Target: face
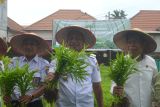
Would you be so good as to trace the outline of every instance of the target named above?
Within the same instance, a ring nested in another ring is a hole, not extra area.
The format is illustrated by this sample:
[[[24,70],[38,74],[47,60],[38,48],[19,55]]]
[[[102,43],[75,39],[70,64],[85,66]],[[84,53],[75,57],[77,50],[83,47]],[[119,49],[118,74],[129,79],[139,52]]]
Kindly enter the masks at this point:
[[[66,43],[67,47],[68,47],[77,51],[81,51],[84,47],[85,43],[84,45],[85,42],[83,36],[83,34],[81,32],[77,31],[72,31],[67,34],[70,36],[67,36],[67,40]]]
[[[24,50],[25,56],[30,57],[35,56],[37,52],[37,47],[38,43],[37,45],[36,41],[29,39],[30,40],[26,40],[24,41],[22,46]]]
[[[135,35],[131,36],[127,39],[127,44],[128,52],[133,56],[131,57],[135,57],[134,58],[143,54],[143,43],[141,42],[143,42],[140,38],[139,36],[133,36]]]

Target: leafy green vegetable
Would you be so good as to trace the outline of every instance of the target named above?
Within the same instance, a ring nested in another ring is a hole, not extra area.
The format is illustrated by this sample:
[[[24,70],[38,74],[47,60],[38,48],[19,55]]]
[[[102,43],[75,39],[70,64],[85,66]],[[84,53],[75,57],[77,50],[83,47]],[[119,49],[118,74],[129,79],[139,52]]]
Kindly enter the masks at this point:
[[[29,91],[33,86],[33,82],[32,84],[33,81],[33,79],[34,73],[37,71],[30,71],[29,68],[29,64],[26,64],[21,67],[17,64],[15,68],[15,72],[16,72],[18,77],[17,78],[16,84],[18,87],[20,91],[21,95],[22,96],[26,94],[28,90]],[[21,107],[26,107],[27,105],[23,103],[22,102]]]
[[[4,64],[4,68],[6,68],[4,70],[0,71],[0,85],[1,91],[3,95],[9,96],[13,93],[14,87],[16,83],[17,79],[17,75],[16,74],[15,69],[14,69],[9,68],[8,64],[9,65],[11,61],[10,62],[11,59],[10,58],[6,56],[7,57],[2,56],[1,59]]]
[[[15,69],[17,73],[18,78],[17,79],[16,85],[18,86],[22,96],[26,94],[27,90],[28,91],[32,88],[33,84],[32,85],[33,77],[33,76],[36,71],[31,71],[29,70],[29,66],[30,65],[26,64],[21,67],[18,66],[18,64],[15,68]]]
[[[1,93],[6,96],[11,96],[12,92],[13,93],[15,85],[16,87],[17,85],[21,93],[21,95],[25,95],[28,90],[32,87],[32,84],[33,76],[36,71],[29,71],[29,66],[30,65],[26,64],[25,65],[21,67],[18,64],[18,60],[16,65],[17,66],[13,67],[8,66],[12,63],[10,58],[7,56],[2,56],[1,59],[4,64],[4,70],[0,71],[0,83]]]
[[[85,81],[85,76],[89,74],[85,71],[85,69],[88,65],[88,62],[87,64],[85,60],[86,58],[86,54],[84,50],[83,50],[80,52],[78,52],[72,49],[64,47],[64,45],[62,45],[54,49],[56,51],[50,55],[52,55],[52,60],[56,60],[56,66],[55,75],[55,79],[51,80],[53,81],[47,82],[47,89],[45,90],[50,90],[58,88],[58,82],[59,78],[63,78],[63,79],[67,80],[68,76],[69,76],[73,79],[71,80],[76,80],[74,81],[81,83],[84,79]]]
[[[63,45],[59,46],[61,47],[55,48],[55,53],[52,54],[52,59],[57,61],[56,65],[56,69],[55,72],[56,76],[61,77],[65,76],[70,75],[72,79],[76,80],[76,82],[80,82],[84,80],[86,75],[88,75],[88,74],[85,70],[85,68],[89,65],[85,62],[86,56],[86,54],[84,50],[83,50],[80,52],[78,52],[72,49],[64,47]]]
[[[123,56],[125,55],[123,53],[119,54],[119,52],[116,56],[116,59],[112,60],[109,67],[107,69],[109,72],[109,76],[111,79],[112,80],[118,85],[116,86],[124,86],[124,84],[128,78],[129,76],[130,75],[136,72],[137,71],[136,66],[137,62],[136,59],[132,59],[130,55]]]

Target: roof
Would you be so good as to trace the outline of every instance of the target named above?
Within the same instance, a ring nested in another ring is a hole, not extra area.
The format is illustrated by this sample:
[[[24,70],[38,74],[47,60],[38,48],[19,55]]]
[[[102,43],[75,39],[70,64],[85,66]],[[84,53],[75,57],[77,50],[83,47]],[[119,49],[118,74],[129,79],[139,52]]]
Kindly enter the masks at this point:
[[[17,31],[22,31],[23,29],[23,27],[14,21],[10,18],[8,17],[7,21],[8,19],[8,27],[10,30]]]
[[[131,27],[134,28],[139,28],[145,31],[155,31],[159,30],[160,32],[160,10],[141,10],[141,11],[136,14],[136,15],[131,18]]]
[[[52,30],[52,24],[53,20],[62,20],[60,19],[65,20],[96,20],[95,18],[86,13],[79,10],[59,10],[54,13],[44,18],[29,26],[24,29],[25,30]]]

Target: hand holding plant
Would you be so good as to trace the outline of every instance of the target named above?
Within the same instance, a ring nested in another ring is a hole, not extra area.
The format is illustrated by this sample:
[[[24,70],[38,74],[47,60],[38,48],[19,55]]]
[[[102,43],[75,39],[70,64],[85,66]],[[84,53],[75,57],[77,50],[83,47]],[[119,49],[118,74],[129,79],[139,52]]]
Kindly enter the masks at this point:
[[[88,74],[85,70],[85,68],[89,65],[85,62],[86,56],[86,54],[84,50],[83,50],[80,52],[78,52],[69,48],[67,48],[62,45],[60,47],[56,48],[54,53],[52,53],[52,60],[55,60],[56,62],[56,69],[54,75],[55,76],[54,79],[46,83],[47,85],[46,93],[49,91],[53,90],[55,91],[51,93],[59,94],[58,93],[58,84],[59,78],[61,78],[67,81],[68,76],[70,76],[72,79],[73,80],[80,83],[84,80],[86,75],[88,75]],[[53,97],[56,97],[56,98],[52,98],[48,99],[48,102],[51,103],[57,99],[58,96],[53,94]],[[44,94],[47,95],[44,97],[50,97],[51,94]]]
[[[32,100],[30,96],[25,94],[33,87],[33,84],[32,84],[34,73],[38,71],[31,71],[29,70],[29,66],[30,65],[26,64],[21,67],[17,64],[16,68],[15,66],[16,71],[14,72],[17,72],[18,77],[16,83],[16,84],[18,87],[20,91],[21,95],[20,100],[22,104],[20,105],[23,107],[27,106],[26,105],[26,103],[30,102],[30,100]]]
[[[109,72],[109,76],[111,79],[112,80],[116,83],[117,86],[121,86],[123,87],[126,81],[129,77],[129,76],[137,71],[136,66],[137,62],[136,59],[132,59],[130,55],[126,55],[126,57],[123,53],[119,54],[119,53],[116,55],[116,59],[112,60],[109,67],[107,69]]]
[[[124,88],[123,88],[126,81],[129,77],[129,76],[137,71],[136,66],[137,62],[136,59],[132,59],[130,55],[126,55],[126,57],[123,53],[119,54],[119,53],[116,55],[116,59],[115,59],[110,62],[110,66],[107,67],[108,73],[109,71],[109,76],[111,79],[111,80],[115,82],[117,86],[116,85],[113,89],[113,94],[115,97],[115,103],[122,102],[120,101],[124,100],[123,96],[124,92]],[[127,101],[126,99],[125,101]]]

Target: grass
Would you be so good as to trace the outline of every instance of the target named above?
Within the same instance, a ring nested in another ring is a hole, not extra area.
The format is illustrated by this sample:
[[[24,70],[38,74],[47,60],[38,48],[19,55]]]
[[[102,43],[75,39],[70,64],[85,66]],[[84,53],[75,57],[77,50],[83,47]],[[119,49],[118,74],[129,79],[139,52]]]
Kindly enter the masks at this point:
[[[106,69],[107,67],[103,65],[100,65],[100,69],[101,73],[102,83],[101,83],[103,91],[104,103],[104,107],[111,107],[111,104],[113,100],[113,97],[110,93],[111,81],[109,77],[108,78],[108,73]],[[50,107],[48,104],[47,106],[45,102],[43,102],[45,106],[43,107]],[[96,103],[95,101],[95,107],[98,107]],[[3,107],[4,107],[6,106],[2,106]],[[0,104],[0,107],[1,107],[1,106]]]
[[[100,66],[101,76],[102,82],[101,82],[103,93],[104,107],[111,107],[112,102],[114,99],[110,92],[111,82],[110,78],[108,76],[109,73],[108,73],[106,69],[107,69],[107,66],[101,65]],[[98,107],[96,103],[95,101],[95,107]]]

